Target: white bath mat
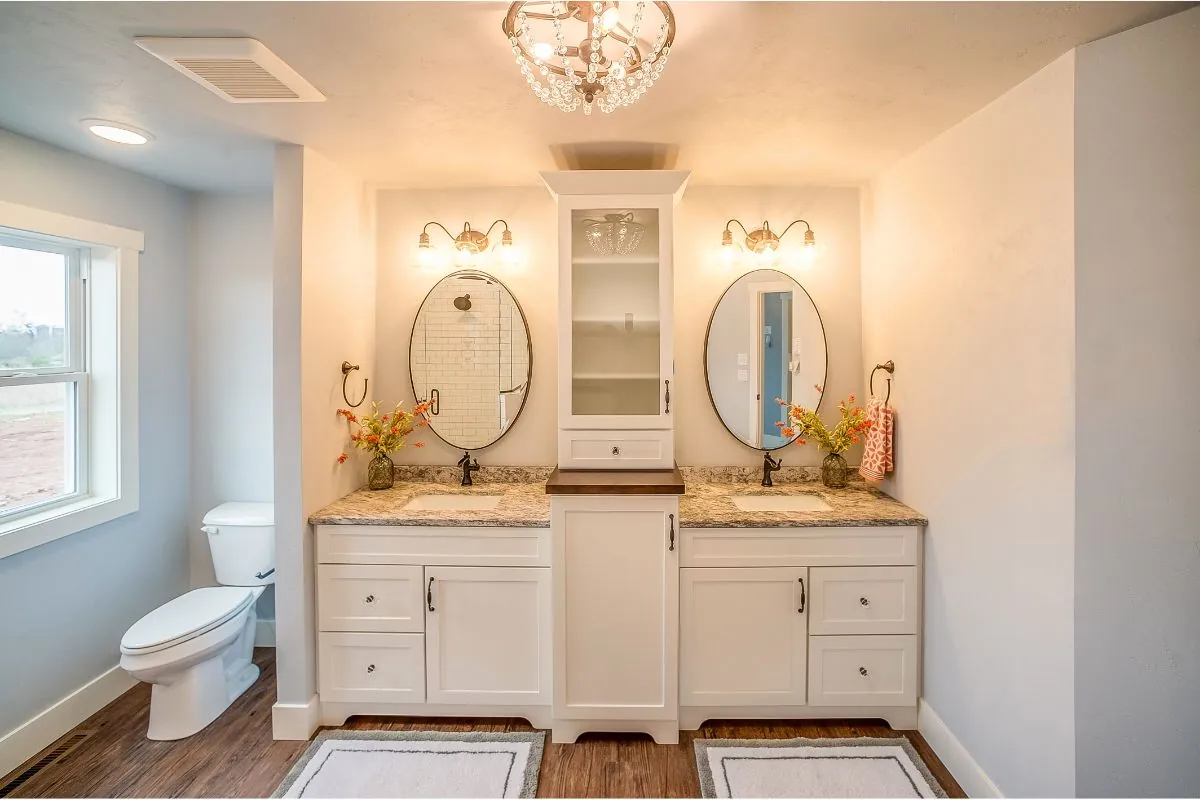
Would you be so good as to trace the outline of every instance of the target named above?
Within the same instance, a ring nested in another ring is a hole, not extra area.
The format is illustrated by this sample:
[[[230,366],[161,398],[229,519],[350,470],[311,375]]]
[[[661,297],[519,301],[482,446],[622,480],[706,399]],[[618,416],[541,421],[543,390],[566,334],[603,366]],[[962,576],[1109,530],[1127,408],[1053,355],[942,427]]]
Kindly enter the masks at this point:
[[[816,797],[839,798],[923,798],[947,796],[908,740],[903,738],[801,739],[775,740],[696,739],[694,743],[702,793],[706,798],[795,798]]]
[[[545,733],[471,733],[367,731],[327,731],[318,735],[276,790],[272,797],[309,798],[504,798],[535,797]]]

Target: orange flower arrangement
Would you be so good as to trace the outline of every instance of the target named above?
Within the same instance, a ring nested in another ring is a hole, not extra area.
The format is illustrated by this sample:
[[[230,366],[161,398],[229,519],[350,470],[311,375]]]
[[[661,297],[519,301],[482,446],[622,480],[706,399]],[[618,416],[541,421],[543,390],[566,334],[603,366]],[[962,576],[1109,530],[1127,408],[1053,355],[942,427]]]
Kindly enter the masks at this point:
[[[854,405],[856,398],[853,393],[845,400],[839,402],[838,406],[841,416],[839,423],[830,431],[814,410],[790,404],[776,397],[776,402],[786,407],[790,424],[776,422],[783,436],[790,438],[796,436],[795,443],[802,445],[807,443],[806,437],[812,438],[819,448],[835,454],[840,454],[859,442],[862,436],[871,426],[872,422],[863,408]],[[823,393],[823,388],[817,385],[817,391]]]
[[[405,446],[407,436],[418,428],[430,424],[424,416],[430,407],[428,402],[416,404],[411,411],[405,410],[401,403],[397,403],[393,411],[380,415],[377,403],[373,402],[371,414],[360,417],[347,409],[337,409],[337,415],[346,419],[349,424],[358,426],[349,436],[353,447],[371,452],[375,456],[386,455]],[[348,458],[348,453],[342,452],[336,462],[342,465]],[[423,447],[425,443],[418,441],[412,444],[416,447]]]

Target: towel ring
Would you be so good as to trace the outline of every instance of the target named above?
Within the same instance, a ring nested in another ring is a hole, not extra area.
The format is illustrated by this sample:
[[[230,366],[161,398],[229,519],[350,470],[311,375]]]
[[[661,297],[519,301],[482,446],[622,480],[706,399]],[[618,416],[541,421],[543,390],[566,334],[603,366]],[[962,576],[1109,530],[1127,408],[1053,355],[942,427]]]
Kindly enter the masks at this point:
[[[879,370],[883,370],[888,373],[887,384],[887,393],[883,404],[886,405],[890,399],[890,391],[892,379],[890,376],[894,374],[895,366],[893,360],[889,360],[882,364],[877,364],[873,369],[870,376],[870,394],[874,398],[873,381],[875,372]]]
[[[364,390],[360,400],[356,403],[350,401],[347,394],[347,382],[350,372],[360,369],[359,365],[353,365],[347,361],[343,361],[341,365],[341,369],[343,376],[343,382],[342,387],[343,397],[347,405],[351,408],[356,408],[362,405],[367,395],[369,380],[364,377]]]

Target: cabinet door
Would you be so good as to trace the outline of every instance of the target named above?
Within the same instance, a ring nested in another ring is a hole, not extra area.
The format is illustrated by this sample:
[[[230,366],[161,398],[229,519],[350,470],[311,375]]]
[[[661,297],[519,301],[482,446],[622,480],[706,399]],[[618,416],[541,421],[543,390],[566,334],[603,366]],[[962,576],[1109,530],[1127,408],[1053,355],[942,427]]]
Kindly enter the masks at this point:
[[[550,579],[548,568],[426,567],[425,572],[426,596],[426,662],[427,702],[450,704],[548,705],[550,701]]]
[[[678,620],[678,504],[676,498],[626,497],[553,497],[552,506],[554,573],[554,716],[561,719],[617,719],[650,720],[677,718]]]
[[[668,429],[672,427],[668,397],[673,375],[672,197],[655,195],[646,196],[617,196],[570,197],[560,200],[561,273],[560,278],[560,427],[567,429]]]
[[[680,620],[681,634],[681,704],[687,706],[707,706],[804,705],[806,700],[807,614],[806,568],[710,568],[681,570]]]

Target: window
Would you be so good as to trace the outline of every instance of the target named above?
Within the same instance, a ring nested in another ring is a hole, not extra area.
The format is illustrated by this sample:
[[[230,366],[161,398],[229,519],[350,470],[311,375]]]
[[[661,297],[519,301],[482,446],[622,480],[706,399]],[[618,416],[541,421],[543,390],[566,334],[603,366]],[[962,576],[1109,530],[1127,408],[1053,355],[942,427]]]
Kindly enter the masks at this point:
[[[143,235],[137,232],[0,201],[0,559],[138,510],[137,370],[137,270]]]
[[[73,500],[87,493],[87,359],[85,348],[83,250],[28,238],[0,235],[0,520],[39,507]]]

